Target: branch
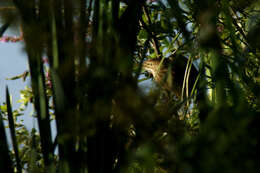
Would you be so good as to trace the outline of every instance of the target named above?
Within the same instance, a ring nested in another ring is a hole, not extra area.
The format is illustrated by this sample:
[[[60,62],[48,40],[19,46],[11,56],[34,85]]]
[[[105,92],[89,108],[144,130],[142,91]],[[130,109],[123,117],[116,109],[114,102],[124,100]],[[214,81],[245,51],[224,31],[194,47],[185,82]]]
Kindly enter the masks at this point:
[[[143,27],[147,32],[151,38],[153,46],[154,49],[158,57],[162,57],[162,53],[161,53],[159,48],[160,48],[159,42],[156,37],[155,33],[151,31],[144,21],[142,19],[140,20]],[[148,21],[148,24],[151,25],[152,23],[150,17],[148,13],[148,8],[147,10],[146,6],[144,6],[143,9],[145,15]]]

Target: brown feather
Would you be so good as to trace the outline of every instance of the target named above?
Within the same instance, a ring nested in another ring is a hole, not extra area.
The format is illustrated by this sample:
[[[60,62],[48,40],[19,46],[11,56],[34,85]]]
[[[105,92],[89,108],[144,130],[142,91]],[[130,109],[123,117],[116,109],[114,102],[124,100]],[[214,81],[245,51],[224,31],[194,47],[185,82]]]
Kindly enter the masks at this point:
[[[180,98],[186,67],[186,65],[188,61],[188,59],[184,57],[177,57],[179,58],[168,59],[164,59],[160,66],[159,65],[161,61],[161,59],[151,59],[144,61],[143,65],[143,69],[149,73],[151,73],[155,81],[165,89],[169,91],[173,91],[175,95]],[[191,92],[191,90],[195,82],[198,72],[194,66],[193,64],[192,66],[189,78],[189,92]]]

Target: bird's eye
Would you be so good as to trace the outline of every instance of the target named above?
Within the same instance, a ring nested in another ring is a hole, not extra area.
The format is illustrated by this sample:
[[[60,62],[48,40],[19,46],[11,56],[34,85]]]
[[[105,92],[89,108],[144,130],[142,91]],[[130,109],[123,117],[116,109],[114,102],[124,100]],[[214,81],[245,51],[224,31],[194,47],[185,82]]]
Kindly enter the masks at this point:
[[[150,72],[145,71],[144,73],[145,77],[149,78],[152,77],[152,74],[148,73]]]

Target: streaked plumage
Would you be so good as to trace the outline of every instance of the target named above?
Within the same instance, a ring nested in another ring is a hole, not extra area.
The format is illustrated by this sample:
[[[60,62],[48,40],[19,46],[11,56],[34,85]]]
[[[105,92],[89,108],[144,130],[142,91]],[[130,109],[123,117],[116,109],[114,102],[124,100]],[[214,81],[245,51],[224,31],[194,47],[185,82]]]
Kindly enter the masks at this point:
[[[169,91],[173,91],[175,95],[180,98],[182,89],[183,81],[185,73],[187,61],[188,61],[187,58],[183,57],[177,57],[179,58],[168,59],[168,58],[163,60],[163,61],[160,66],[161,59],[151,59],[144,61],[143,65],[143,69],[152,75],[155,81],[165,89]],[[188,85],[189,83],[189,91],[191,91],[195,81],[198,74],[198,72],[194,66],[193,64],[190,72],[189,79]]]

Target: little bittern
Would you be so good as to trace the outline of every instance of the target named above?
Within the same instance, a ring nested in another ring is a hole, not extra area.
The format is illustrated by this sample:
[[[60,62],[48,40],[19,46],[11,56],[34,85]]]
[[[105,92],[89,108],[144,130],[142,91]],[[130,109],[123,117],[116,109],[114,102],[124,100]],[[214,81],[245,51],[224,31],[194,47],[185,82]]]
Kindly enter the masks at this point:
[[[165,89],[168,91],[172,91],[178,98],[180,98],[182,94],[182,90],[184,77],[185,75],[186,67],[188,60],[187,58],[183,57],[180,56],[172,59],[166,58],[162,61],[161,59],[150,59],[143,62],[143,69],[152,75],[155,81]],[[198,72],[192,63],[190,71],[191,72],[187,73],[188,80],[186,80],[186,87],[188,83],[189,92],[191,92],[191,90],[196,80],[197,74],[198,76]]]

